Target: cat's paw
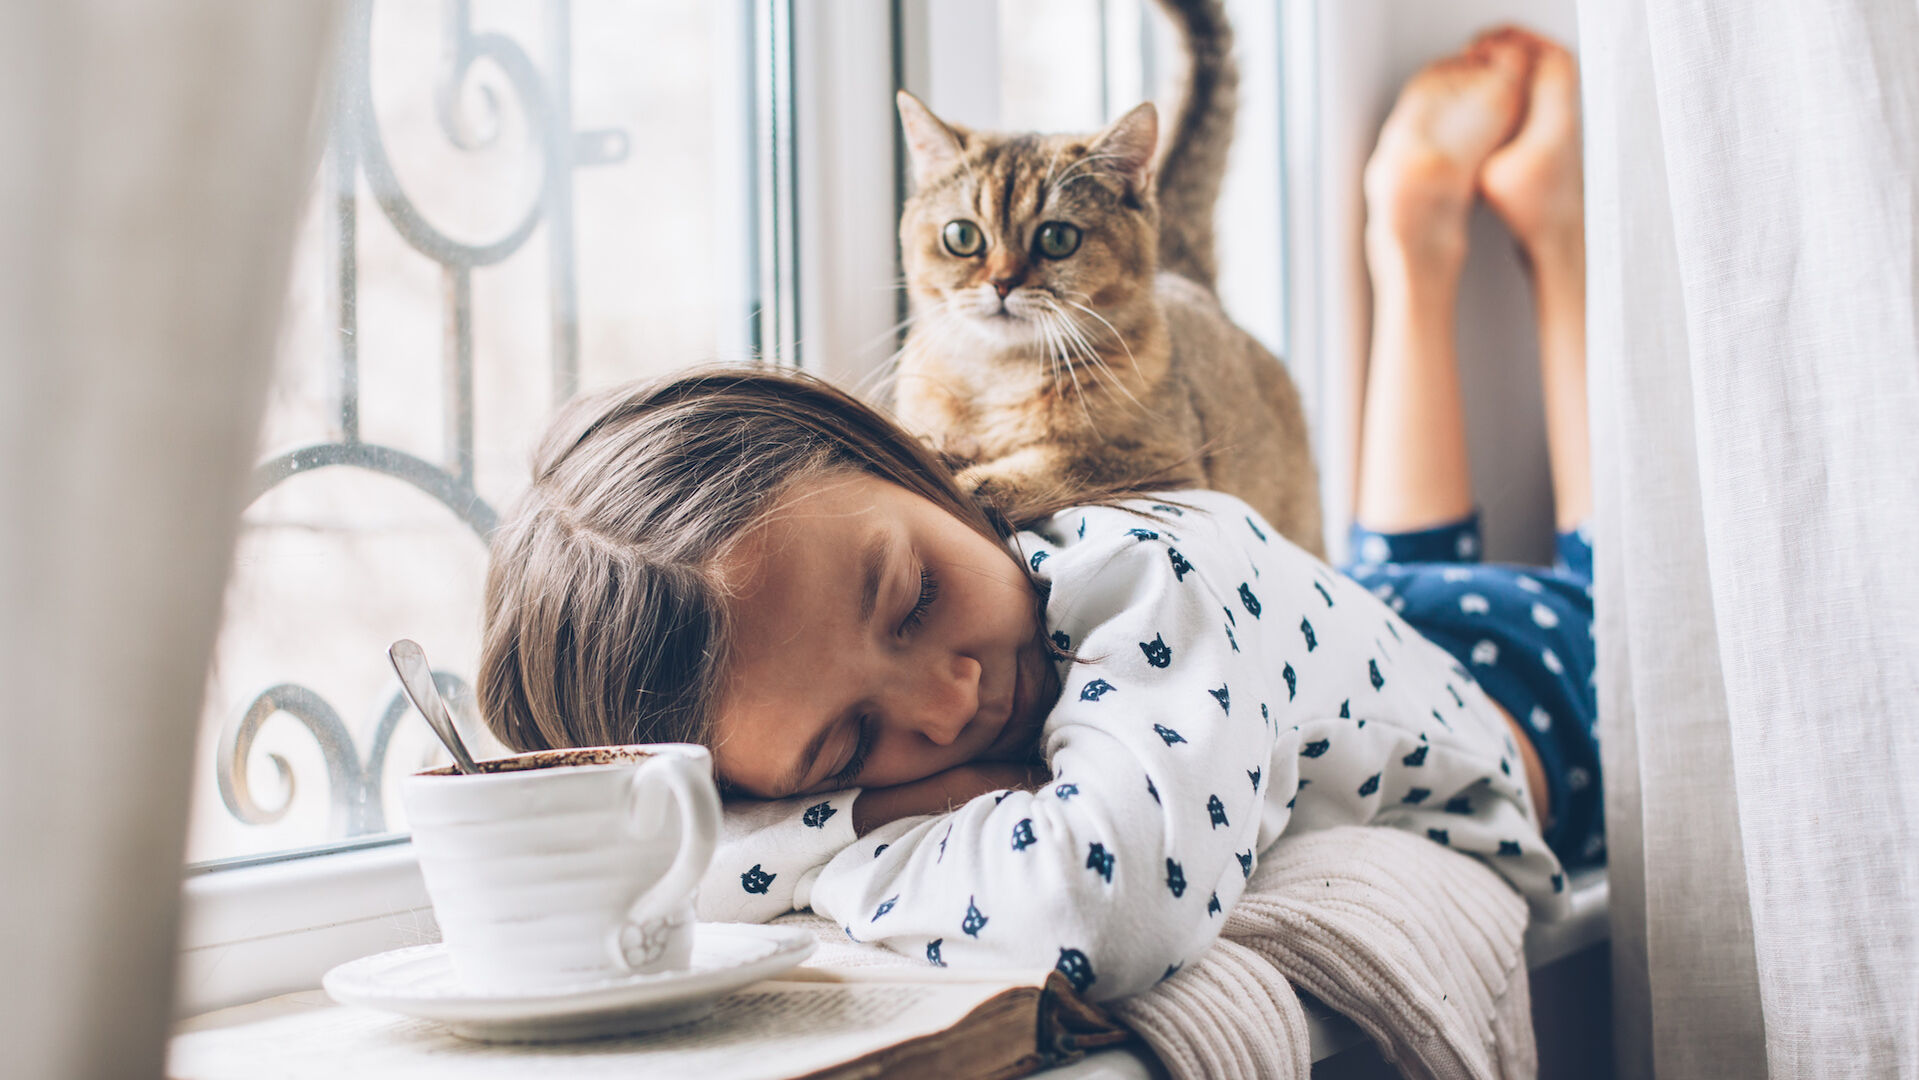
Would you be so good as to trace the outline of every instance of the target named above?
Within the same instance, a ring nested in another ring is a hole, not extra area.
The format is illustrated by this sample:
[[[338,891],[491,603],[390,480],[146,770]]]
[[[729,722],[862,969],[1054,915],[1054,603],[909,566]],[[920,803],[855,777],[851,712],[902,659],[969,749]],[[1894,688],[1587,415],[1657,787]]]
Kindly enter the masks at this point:
[[[1074,493],[1089,490],[1083,471],[1052,446],[1032,446],[965,468],[956,474],[957,485],[980,506],[1014,517],[1022,516],[1024,510],[1041,505],[1063,504],[1062,500],[1074,497]]]
[[[958,470],[955,475],[956,484],[965,495],[976,499],[993,490],[995,477],[989,465],[975,465]]]
[[[1023,479],[995,467],[994,462],[965,468],[956,474],[956,482],[961,491],[978,505],[1006,511],[1019,503],[1022,495],[1029,489]]]

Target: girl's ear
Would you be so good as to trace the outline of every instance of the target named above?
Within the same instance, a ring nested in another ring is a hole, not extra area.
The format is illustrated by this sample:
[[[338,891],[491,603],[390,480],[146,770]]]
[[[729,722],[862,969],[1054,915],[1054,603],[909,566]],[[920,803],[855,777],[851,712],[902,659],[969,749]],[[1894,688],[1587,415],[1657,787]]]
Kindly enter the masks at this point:
[[[896,99],[912,167],[916,187],[924,188],[930,181],[955,169],[960,162],[968,133],[965,129],[947,124],[934,115],[922,102],[905,90],[899,90]]]
[[[1133,189],[1142,193],[1150,192],[1153,175],[1153,161],[1158,139],[1158,122],[1156,106],[1149,101],[1137,106],[1118,119],[1096,138],[1088,152],[1089,156],[1098,156],[1097,164],[1122,176]]]

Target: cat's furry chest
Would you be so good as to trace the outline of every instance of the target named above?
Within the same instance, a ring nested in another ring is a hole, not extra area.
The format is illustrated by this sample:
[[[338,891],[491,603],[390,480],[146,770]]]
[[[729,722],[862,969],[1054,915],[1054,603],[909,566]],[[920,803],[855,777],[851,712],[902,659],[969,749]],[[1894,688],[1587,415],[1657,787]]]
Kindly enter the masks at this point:
[[[1041,480],[1091,487],[1152,482],[1165,486],[1205,486],[1234,493],[1252,503],[1292,540],[1316,552],[1323,550],[1316,478],[1298,393],[1281,362],[1227,316],[1209,290],[1177,274],[1157,275],[1149,318],[1131,321],[1149,328],[1142,340],[1129,341],[1104,374],[1036,352],[969,348],[962,334],[934,341],[917,328],[900,367],[896,406],[901,420],[955,458],[976,463],[965,479],[1009,488]]]

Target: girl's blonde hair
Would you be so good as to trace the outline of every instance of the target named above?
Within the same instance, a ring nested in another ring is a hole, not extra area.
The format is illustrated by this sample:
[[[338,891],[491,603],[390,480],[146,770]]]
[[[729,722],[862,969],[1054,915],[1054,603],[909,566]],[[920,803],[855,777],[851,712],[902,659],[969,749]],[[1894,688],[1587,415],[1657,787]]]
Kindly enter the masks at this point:
[[[733,542],[761,519],[794,483],[845,469],[873,475],[924,496],[994,542],[1070,501],[1062,495],[1006,514],[985,509],[960,492],[946,463],[878,411],[816,378],[738,367],[706,370],[654,382],[622,385],[576,399],[558,414],[535,454],[532,484],[491,541],[478,695],[485,722],[504,743],[518,751],[649,742],[708,742],[728,655],[727,609],[714,568]]]

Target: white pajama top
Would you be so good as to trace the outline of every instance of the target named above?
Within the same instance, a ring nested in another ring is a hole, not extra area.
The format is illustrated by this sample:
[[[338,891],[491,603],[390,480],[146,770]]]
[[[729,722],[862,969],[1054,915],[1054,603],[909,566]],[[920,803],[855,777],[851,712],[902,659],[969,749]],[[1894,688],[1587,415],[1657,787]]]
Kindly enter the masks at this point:
[[[858,790],[776,801],[729,803],[723,843],[701,887],[697,910],[703,920],[762,921],[807,905],[838,922],[855,941],[880,943],[938,966],[1055,966],[1090,1000],[1107,1000],[1144,990],[1200,955],[1215,938],[1263,850],[1283,833],[1367,822],[1405,829],[1483,859],[1546,916],[1564,911],[1564,871],[1540,838],[1517,748],[1503,719],[1465,670],[1362,588],[1279,535],[1245,503],[1219,492],[1186,491],[1153,501],[1069,510],[1014,538],[1019,554],[1048,588],[1044,629],[1078,659],[1059,661],[1062,694],[1045,721],[1040,744],[1053,777],[1041,790],[986,794],[949,813],[902,819],[855,838],[851,812]]]

